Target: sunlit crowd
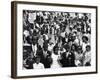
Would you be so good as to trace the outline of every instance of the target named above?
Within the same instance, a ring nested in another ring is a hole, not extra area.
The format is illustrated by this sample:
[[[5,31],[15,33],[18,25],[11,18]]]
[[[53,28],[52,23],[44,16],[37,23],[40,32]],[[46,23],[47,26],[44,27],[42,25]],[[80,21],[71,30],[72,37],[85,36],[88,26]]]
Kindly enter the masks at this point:
[[[64,12],[54,11],[43,11],[27,10],[23,10],[23,69],[36,69],[55,68],[72,67],[91,66],[91,14],[89,13]]]

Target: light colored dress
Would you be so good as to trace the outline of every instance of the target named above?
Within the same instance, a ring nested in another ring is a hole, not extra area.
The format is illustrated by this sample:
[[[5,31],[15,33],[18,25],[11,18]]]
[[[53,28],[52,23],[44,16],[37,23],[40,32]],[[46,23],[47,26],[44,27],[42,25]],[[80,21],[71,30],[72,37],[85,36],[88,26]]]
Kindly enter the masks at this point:
[[[82,63],[81,62],[83,55],[84,54],[78,54],[76,51],[75,53],[75,64],[76,66],[80,66]]]
[[[88,61],[91,65],[91,52],[89,51],[90,52],[86,52],[83,65],[85,65]]]
[[[58,62],[58,55],[55,55],[53,52],[52,56],[53,62],[51,66],[51,68],[61,68],[61,66]]]

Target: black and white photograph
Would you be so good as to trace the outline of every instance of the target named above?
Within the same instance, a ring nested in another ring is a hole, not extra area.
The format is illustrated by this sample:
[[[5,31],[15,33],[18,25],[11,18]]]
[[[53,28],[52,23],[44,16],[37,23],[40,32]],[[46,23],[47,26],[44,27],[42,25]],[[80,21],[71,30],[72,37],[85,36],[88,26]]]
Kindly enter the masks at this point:
[[[50,11],[46,11],[28,10],[23,10],[23,68],[26,69],[43,69],[48,68],[52,69],[54,68],[73,67],[78,67],[83,66],[83,67],[87,66],[91,66],[91,13],[83,13],[77,12],[79,13],[73,12],[68,12]]]
[[[12,22],[12,76],[15,77],[19,78],[30,77],[41,77],[50,76],[71,75],[78,74],[76,75],[82,74],[86,74],[97,73],[97,8],[98,7],[94,6],[74,5],[62,4],[42,3],[28,2],[13,2],[12,5],[12,17],[13,15]]]

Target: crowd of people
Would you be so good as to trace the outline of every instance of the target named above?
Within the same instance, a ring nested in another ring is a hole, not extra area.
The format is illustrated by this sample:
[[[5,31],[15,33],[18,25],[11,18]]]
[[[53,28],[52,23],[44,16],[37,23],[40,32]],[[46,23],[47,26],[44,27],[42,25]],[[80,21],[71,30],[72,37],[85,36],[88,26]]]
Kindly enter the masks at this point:
[[[55,68],[72,67],[87,66],[91,66],[91,15],[90,13],[86,13],[68,12],[50,11],[45,11],[27,10],[23,10],[23,68],[26,69],[38,69],[51,68]]]

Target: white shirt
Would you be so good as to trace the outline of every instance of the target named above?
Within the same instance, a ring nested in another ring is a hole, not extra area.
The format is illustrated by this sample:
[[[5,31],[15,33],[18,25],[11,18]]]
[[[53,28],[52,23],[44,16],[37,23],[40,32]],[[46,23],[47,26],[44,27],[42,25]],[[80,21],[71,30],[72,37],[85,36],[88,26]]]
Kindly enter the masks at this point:
[[[24,30],[24,32],[23,32],[25,36],[25,37],[29,36],[29,31],[28,30]]]
[[[34,63],[33,66],[34,69],[44,69],[44,65],[41,63],[36,64],[38,63]]]
[[[41,47],[43,47],[44,40],[41,38],[40,39],[39,37],[38,42]]]
[[[79,44],[79,40],[76,36],[76,38],[74,42],[75,44]]]
[[[58,28],[59,30],[60,26],[56,24],[56,26],[55,24],[57,30]]]
[[[48,40],[48,35],[44,34],[43,35],[45,36],[46,40]]]
[[[36,56],[37,46],[38,45],[32,45],[32,49],[34,53],[34,56]]]
[[[61,35],[64,39],[65,36],[65,32],[62,32]]]
[[[48,45],[48,50],[51,51],[52,51],[52,50],[55,45],[53,43],[52,45]]]

